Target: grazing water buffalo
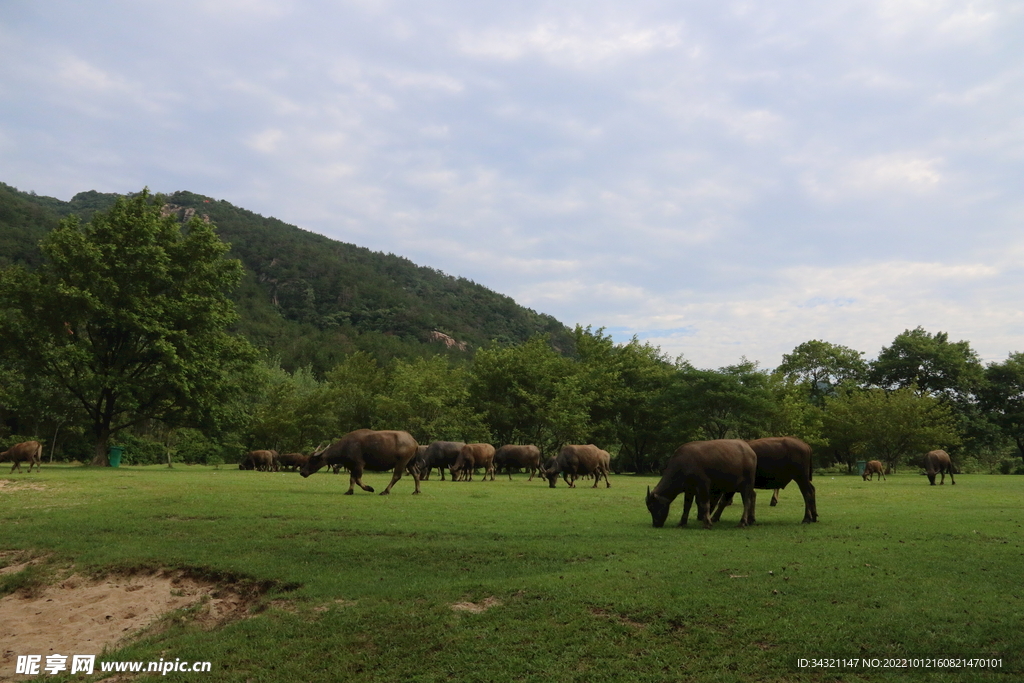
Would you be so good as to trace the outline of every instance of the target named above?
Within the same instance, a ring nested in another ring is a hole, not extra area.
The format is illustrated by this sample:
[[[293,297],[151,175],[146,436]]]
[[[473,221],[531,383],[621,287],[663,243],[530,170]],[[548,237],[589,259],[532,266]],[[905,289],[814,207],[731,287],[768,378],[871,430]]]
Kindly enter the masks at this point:
[[[0,462],[10,461],[13,463],[10,472],[12,473],[16,470],[21,471],[20,465],[22,461],[26,461],[30,464],[28,472],[31,473],[33,467],[36,467],[37,471],[41,471],[41,460],[43,448],[41,443],[33,440],[16,444],[12,446],[7,450],[0,453]]]
[[[381,495],[388,495],[392,487],[402,476],[411,460],[416,456],[418,445],[413,437],[406,431],[375,431],[367,429],[361,429],[349,433],[324,450],[313,454],[300,470],[302,477],[308,477],[326,465],[344,465],[350,472],[350,486],[344,495],[353,495],[355,485],[368,492],[374,492],[373,488],[362,483],[361,478],[364,470],[379,472],[394,470],[391,481]],[[415,484],[414,494],[420,494],[420,480],[419,471],[414,469],[411,473]]]
[[[512,478],[511,473],[513,468],[529,469],[530,477],[528,481],[532,481],[535,473],[540,467],[540,451],[535,445],[504,445],[495,452],[494,459],[495,469],[499,471],[505,467],[511,482]]]
[[[755,488],[775,490],[772,500],[773,507],[777,502],[779,490],[785,487],[791,481],[796,481],[804,498],[805,506],[805,514],[802,523],[817,522],[816,501],[816,492],[812,482],[812,452],[810,446],[797,437],[770,437],[747,442],[757,457]],[[725,493],[720,500],[712,517],[712,522],[717,522],[724,508],[733,502],[733,494]]]
[[[435,441],[428,446],[423,456],[425,470],[421,472],[421,479],[428,479],[432,469],[436,467],[440,471],[441,481],[445,480],[445,470],[454,464],[465,442]]]
[[[309,456],[304,455],[300,453],[290,453],[277,456],[276,461],[276,470],[298,471],[309,460]]]
[[[239,470],[254,470],[267,472],[270,471],[276,471],[276,461],[280,454],[275,450],[256,450],[250,452],[245,455],[239,465]]]
[[[606,488],[611,486],[607,476],[610,469],[610,454],[592,444],[586,445],[567,445],[563,447],[558,456],[549,459],[541,473],[548,479],[550,488],[555,488],[558,475],[562,474],[563,479],[570,488],[574,488],[576,479],[582,475],[593,474],[595,478],[593,488],[597,488],[602,475],[606,483]]]
[[[461,449],[456,461],[451,465],[450,470],[453,482],[468,473],[468,480],[472,481],[473,473],[476,468],[484,468],[483,480],[486,480],[488,473],[494,481],[494,461],[495,449],[491,444],[483,443],[465,444]]]
[[[930,484],[934,486],[936,474],[941,474],[940,486],[944,484],[944,479],[947,471],[951,480],[951,484],[955,485],[955,481],[953,477],[953,468],[951,460],[948,454],[943,450],[936,450],[926,453],[924,460],[924,465]]]
[[[875,474],[877,474],[879,479],[885,479],[883,462],[873,460],[866,463],[865,469],[862,475],[863,481],[873,480]]]
[[[688,498],[680,524],[684,525],[690,502],[696,497],[699,517],[708,529],[712,526],[710,510],[713,495],[740,492],[744,509],[740,523],[741,527],[754,523],[756,495],[754,491],[757,468],[757,456],[747,442],[740,440],[714,440],[687,443],[679,447],[664,468],[662,478],[652,492],[648,486],[646,504],[652,516],[653,527],[662,527],[668,515],[671,503],[682,492]]]

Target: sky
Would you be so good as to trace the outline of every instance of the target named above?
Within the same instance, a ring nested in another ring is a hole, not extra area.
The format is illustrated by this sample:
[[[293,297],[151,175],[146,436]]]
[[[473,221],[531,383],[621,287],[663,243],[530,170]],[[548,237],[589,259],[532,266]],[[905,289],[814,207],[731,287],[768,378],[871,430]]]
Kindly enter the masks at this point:
[[[948,333],[951,340],[967,340],[985,362],[1001,361],[1024,344],[1024,2],[920,0],[742,1],[408,1],[148,0],[0,0],[0,182],[66,200],[78,192],[193,191],[326,235],[471,279],[567,324],[602,327],[620,342],[635,336],[705,369],[733,364],[744,357],[770,369],[802,342],[817,338],[863,351],[869,360],[906,328]]]

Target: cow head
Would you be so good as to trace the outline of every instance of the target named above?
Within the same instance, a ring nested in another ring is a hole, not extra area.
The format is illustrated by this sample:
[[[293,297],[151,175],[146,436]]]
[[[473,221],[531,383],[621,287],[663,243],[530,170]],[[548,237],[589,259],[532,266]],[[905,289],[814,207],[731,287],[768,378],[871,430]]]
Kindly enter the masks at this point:
[[[668,516],[671,503],[669,499],[651,492],[650,487],[648,487],[645,503],[652,516],[652,523],[655,528],[659,528],[663,526]]]
[[[305,478],[318,471],[327,464],[327,460],[325,452],[327,448],[323,448],[317,450],[302,466],[299,471],[301,475]]]
[[[549,488],[556,488],[556,483],[558,479],[559,471],[556,469],[547,469],[541,468],[540,472],[542,476],[548,480],[549,484]]]

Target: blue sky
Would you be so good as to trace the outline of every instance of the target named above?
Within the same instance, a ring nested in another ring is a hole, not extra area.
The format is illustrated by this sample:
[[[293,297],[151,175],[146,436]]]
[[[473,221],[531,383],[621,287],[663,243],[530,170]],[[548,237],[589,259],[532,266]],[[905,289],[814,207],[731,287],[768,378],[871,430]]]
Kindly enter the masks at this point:
[[[324,234],[467,277],[568,323],[607,327],[620,340],[636,334],[704,368],[733,364],[743,355],[771,368],[800,342],[821,338],[875,355],[901,331],[918,326],[969,341],[987,362],[1024,348],[1024,2],[883,0],[854,2],[517,2],[280,2],[276,0],[88,2],[3,0],[0,27],[0,181],[65,200],[80,191],[191,190]]]

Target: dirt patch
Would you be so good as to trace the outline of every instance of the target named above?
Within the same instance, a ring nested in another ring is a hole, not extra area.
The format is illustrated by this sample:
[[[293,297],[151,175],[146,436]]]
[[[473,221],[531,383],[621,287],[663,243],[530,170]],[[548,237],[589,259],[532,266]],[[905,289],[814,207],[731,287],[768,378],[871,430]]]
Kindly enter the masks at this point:
[[[622,615],[614,613],[604,609],[598,608],[590,608],[589,612],[595,616],[610,619],[624,625],[637,629],[643,629],[647,628],[647,624],[630,619]]]
[[[7,493],[22,490],[45,490],[48,486],[41,484],[35,483],[19,482],[15,480],[0,480],[0,493]]]
[[[181,570],[145,574],[117,575],[95,580],[74,574],[54,585],[33,591],[29,596],[17,593],[0,598],[0,672],[12,671],[18,654],[99,654],[151,625],[162,616],[174,610],[197,606],[192,618],[206,629],[243,615],[249,604],[246,599],[213,583],[189,578]]]
[[[462,611],[474,613],[481,613],[493,607],[501,605],[501,601],[493,597],[488,597],[479,603],[467,602],[459,602],[451,605],[452,611]]]

